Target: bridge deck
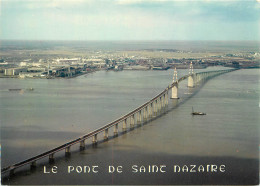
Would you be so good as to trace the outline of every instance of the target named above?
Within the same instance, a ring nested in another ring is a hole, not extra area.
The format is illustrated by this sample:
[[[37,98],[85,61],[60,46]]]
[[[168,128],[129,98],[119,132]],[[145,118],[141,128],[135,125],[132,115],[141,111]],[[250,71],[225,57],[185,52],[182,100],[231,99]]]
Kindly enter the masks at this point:
[[[178,79],[178,81],[173,83],[156,96],[142,105],[127,114],[122,116],[114,121],[108,124],[89,133],[83,136],[62,145],[33,157],[20,162],[7,167],[1,169],[1,173],[4,173],[18,168],[31,163],[48,156],[60,151],[61,151],[71,146],[89,138],[104,131],[109,128],[110,128],[119,123],[123,121],[133,115],[137,113],[141,110],[149,105],[169,91],[171,88],[180,82],[186,79],[191,75],[187,75]],[[228,69],[230,70],[214,71],[206,72],[202,72],[194,74],[193,75],[197,75],[205,73],[211,73],[223,72],[219,74],[229,72],[234,70],[236,69]]]

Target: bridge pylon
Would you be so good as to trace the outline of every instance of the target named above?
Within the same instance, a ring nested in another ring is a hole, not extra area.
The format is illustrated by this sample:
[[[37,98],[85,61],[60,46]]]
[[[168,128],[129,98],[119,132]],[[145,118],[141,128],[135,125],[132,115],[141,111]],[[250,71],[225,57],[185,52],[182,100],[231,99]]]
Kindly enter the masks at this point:
[[[178,80],[176,67],[175,66],[173,78],[173,83],[172,92],[171,99],[179,99],[178,96]]]
[[[193,65],[191,61],[189,71],[188,83],[188,87],[192,88],[193,86],[194,88],[194,78]]]

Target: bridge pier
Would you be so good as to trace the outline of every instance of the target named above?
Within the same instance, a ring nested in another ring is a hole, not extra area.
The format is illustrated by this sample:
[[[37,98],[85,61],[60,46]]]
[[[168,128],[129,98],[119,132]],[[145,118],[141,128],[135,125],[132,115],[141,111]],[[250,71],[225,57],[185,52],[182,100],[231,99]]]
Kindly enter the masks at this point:
[[[162,98],[161,101],[162,109],[164,109],[165,105],[165,96],[163,95],[160,97]]]
[[[137,124],[141,124],[142,120],[142,114],[141,110],[139,110],[137,118]]]
[[[9,175],[10,177],[15,175],[15,169],[11,169],[9,173]]]
[[[204,82],[206,78],[205,73],[204,71],[202,74],[202,81]]]
[[[153,101],[150,105],[150,116],[152,119],[153,113]]]
[[[147,120],[149,120],[150,116],[150,105],[148,103],[147,108]]]
[[[105,129],[104,134],[104,140],[107,141],[108,139],[108,129]]]
[[[168,107],[169,102],[169,98],[168,97],[169,93],[167,89],[166,96],[166,103]]]
[[[201,76],[202,75],[198,74],[196,76],[196,83],[199,84],[201,80]]]
[[[162,97],[161,95],[160,100],[160,110],[162,110],[164,106],[163,102],[164,103],[163,95]]]
[[[164,95],[164,103],[166,109],[168,107],[167,100],[168,99],[166,93]]]
[[[200,82],[200,74],[196,74],[195,77],[195,86],[199,84]]]
[[[114,124],[114,136],[118,136],[118,122],[115,126]]]
[[[204,71],[204,80],[205,82],[208,78],[206,73]]]
[[[163,98],[164,102],[163,100],[164,106],[165,109],[167,106],[166,93],[164,95],[164,100]]]
[[[152,107],[150,103],[148,106],[148,118],[150,119],[152,115]]]
[[[92,145],[97,145],[97,134],[95,134],[92,138]]]
[[[167,92],[164,94],[165,98],[165,107],[169,106],[168,105],[168,102],[167,104],[168,100],[168,94],[167,96],[168,92]]]
[[[147,121],[148,117],[148,109],[147,105],[144,109],[144,121]]]
[[[54,163],[55,159],[54,158],[54,154],[50,154],[49,157],[49,163]]]
[[[147,121],[148,117],[148,109],[147,105],[144,109],[144,121]]]
[[[188,87],[193,88],[194,86],[194,79],[193,75],[190,75],[188,78]]]
[[[31,170],[36,169],[36,161],[33,161],[30,166]]]
[[[158,101],[159,105],[159,113],[161,111],[162,107],[162,99],[163,98],[159,97],[159,103]]]
[[[171,99],[179,99],[178,94],[178,84],[176,83],[172,88],[172,92]]]
[[[65,148],[65,155],[66,157],[70,156],[70,146],[69,146]]]
[[[127,119],[124,119],[123,124],[123,130],[122,128],[123,132],[126,132],[127,126]]]
[[[143,107],[142,112],[141,122],[144,122],[145,118],[145,111]]]
[[[194,78],[193,65],[191,61],[190,66],[189,72],[188,83],[188,87],[193,88],[194,86]]]
[[[130,119],[130,126],[132,129],[135,125],[135,115],[133,114]]]
[[[163,106],[165,109],[166,105],[166,96],[167,95],[163,94]]]
[[[160,102],[159,98],[157,100],[156,107],[157,115],[160,111]]]
[[[85,140],[81,140],[83,141],[80,141],[80,150],[84,150],[85,148]]]
[[[158,106],[157,102],[157,98],[154,102],[154,116],[158,115],[157,114],[157,104]]]
[[[163,104],[164,100],[163,102],[163,96],[161,96],[160,99],[160,108],[161,112],[164,106]]]
[[[175,67],[174,71],[173,80],[173,86],[171,90],[172,92],[171,99],[178,99],[178,82],[177,71]]]

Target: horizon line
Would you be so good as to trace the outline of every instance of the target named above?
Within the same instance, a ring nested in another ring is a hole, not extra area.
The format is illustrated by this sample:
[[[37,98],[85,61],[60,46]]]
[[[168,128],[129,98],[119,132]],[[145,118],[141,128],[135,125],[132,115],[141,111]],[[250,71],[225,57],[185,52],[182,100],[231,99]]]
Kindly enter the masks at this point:
[[[88,39],[84,40],[74,39],[56,39],[58,40],[50,39],[0,39],[0,41],[78,41],[76,42],[83,41],[87,41],[104,42],[112,42],[110,41],[117,42],[148,42],[155,41],[160,42],[183,41],[203,41],[226,42],[260,42],[260,40],[215,40],[211,39],[207,40],[200,40],[196,39],[192,40],[185,39],[181,40],[175,40],[171,39],[167,40],[161,39],[162,40],[156,39],[152,40],[150,39],[138,40],[140,39],[134,40],[119,40],[114,39],[108,40],[98,40],[92,39],[94,40]]]

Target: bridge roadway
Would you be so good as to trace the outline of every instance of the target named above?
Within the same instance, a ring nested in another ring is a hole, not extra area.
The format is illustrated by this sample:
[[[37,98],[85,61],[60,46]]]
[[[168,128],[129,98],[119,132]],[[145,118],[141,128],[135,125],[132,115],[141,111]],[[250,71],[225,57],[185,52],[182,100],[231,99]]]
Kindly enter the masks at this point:
[[[93,137],[93,144],[97,143],[97,134],[105,131],[106,132],[104,136],[108,134],[108,129],[114,126],[117,127],[114,131],[114,134],[117,135],[118,126],[119,123],[124,122],[128,119],[132,117],[134,118],[135,114],[139,114],[143,111],[143,116],[139,115],[139,122],[142,122],[142,117],[144,121],[150,116],[154,116],[154,114],[164,106],[168,105],[168,91],[182,81],[186,79],[190,76],[194,78],[198,76],[200,81],[205,81],[209,79],[218,75],[236,70],[237,69],[229,69],[227,70],[213,71],[196,73],[188,75],[183,76],[163,90],[163,91],[153,98],[137,108],[127,114],[122,116],[114,121],[85,135],[62,145],[33,157],[12,165],[1,169],[1,174],[5,173],[10,171],[10,174],[15,172],[13,171],[18,168],[26,165],[31,164],[31,166],[36,166],[36,161],[44,158],[48,156],[50,158],[54,158],[54,154],[65,149],[65,153],[70,153],[70,147],[73,145],[84,142],[83,144],[85,147],[85,140],[89,138]],[[149,116],[148,109],[150,104],[150,114]],[[157,108],[159,104],[159,109]],[[145,116],[147,113],[147,118]],[[164,98],[164,101],[161,99]],[[138,123],[138,117],[137,120]],[[135,118],[134,121],[135,124]],[[123,128],[124,130],[124,125]]]

